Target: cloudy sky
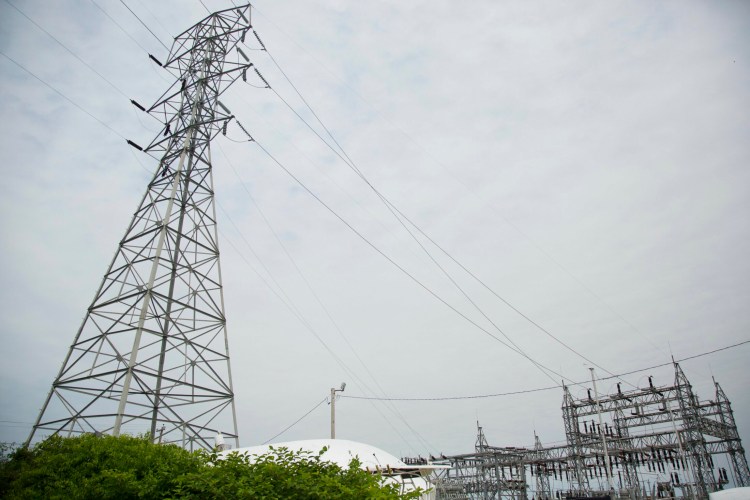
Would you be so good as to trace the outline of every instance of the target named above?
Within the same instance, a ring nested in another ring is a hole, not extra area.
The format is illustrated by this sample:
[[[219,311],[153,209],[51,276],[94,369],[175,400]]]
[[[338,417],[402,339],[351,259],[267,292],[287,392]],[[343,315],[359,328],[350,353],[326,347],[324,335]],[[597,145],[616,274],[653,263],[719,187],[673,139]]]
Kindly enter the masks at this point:
[[[350,397],[434,398],[517,392],[555,385],[536,365],[502,344],[508,338],[536,362],[573,381],[587,381],[591,362],[617,375],[750,340],[750,4],[746,2],[416,2],[258,1],[253,12],[253,24],[271,54],[368,180],[441,248],[488,286],[484,288],[423,235],[414,239],[375,194],[285,103],[332,143],[266,52],[250,51],[251,58],[280,97],[253,80],[237,83],[223,99],[262,146],[362,235],[420,283],[407,276],[317,202],[235,126],[213,146],[226,306],[242,445],[266,441],[320,402],[332,386],[348,382],[337,406],[337,436],[373,444],[398,455],[470,452],[479,419],[492,445],[531,445],[535,430],[546,443],[564,440],[560,389],[480,399],[378,403]],[[124,142],[148,143],[161,126],[129,104],[130,97],[150,105],[171,82],[171,77],[148,59],[148,52],[164,61],[168,51],[118,0],[4,1],[0,1],[0,148],[2,152],[0,302],[0,441],[24,440],[155,166]],[[730,396],[746,448],[750,442],[750,343],[682,363],[699,396],[712,399],[712,375]],[[199,1],[125,2],[165,44],[207,13]],[[328,408],[324,403],[279,439],[325,437],[328,433]],[[665,367],[623,377],[631,385],[672,383],[673,369]],[[232,6],[226,1],[203,0],[210,10]],[[613,391],[615,379],[601,381],[601,391]],[[280,297],[300,312],[309,329]]]

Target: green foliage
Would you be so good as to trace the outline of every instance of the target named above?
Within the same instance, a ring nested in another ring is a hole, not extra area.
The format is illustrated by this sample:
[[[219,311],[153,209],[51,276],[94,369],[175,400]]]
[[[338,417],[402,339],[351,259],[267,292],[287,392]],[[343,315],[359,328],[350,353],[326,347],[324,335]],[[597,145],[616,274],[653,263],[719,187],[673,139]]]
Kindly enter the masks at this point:
[[[0,496],[11,498],[74,498],[79,499],[152,498],[161,498],[161,493],[175,489],[176,478],[186,473],[199,470],[204,465],[201,457],[172,445],[159,446],[151,444],[148,439],[126,436],[117,437],[88,435],[73,438],[51,437],[29,450],[21,448],[11,455],[10,461],[2,465],[3,471],[8,470],[8,483],[0,485]]]
[[[18,447],[17,443],[0,442],[0,463],[4,463],[8,461],[11,455]]]
[[[383,484],[381,477],[362,470],[354,459],[346,470],[322,459],[323,450],[317,454],[278,448],[252,461],[247,455],[232,453],[220,459],[216,453],[190,452],[173,445],[154,445],[146,438],[84,435],[72,438],[51,437],[31,449],[18,448],[0,463],[0,497],[11,499],[43,498],[56,499],[220,499],[228,498],[251,499],[341,499],[360,498],[381,499],[418,498],[418,491],[400,496],[396,486]]]
[[[358,498],[380,499],[419,498],[419,492],[399,496],[397,486],[382,484],[380,476],[369,473],[360,469],[360,462],[355,459],[351,461],[347,470],[322,459],[325,449],[316,454],[300,450],[294,451],[282,447],[274,449],[252,461],[248,456],[234,453],[220,459],[214,454],[208,455],[209,470],[185,475],[181,480],[174,498],[199,499],[241,498],[252,499],[258,498],[269,499],[349,499]]]

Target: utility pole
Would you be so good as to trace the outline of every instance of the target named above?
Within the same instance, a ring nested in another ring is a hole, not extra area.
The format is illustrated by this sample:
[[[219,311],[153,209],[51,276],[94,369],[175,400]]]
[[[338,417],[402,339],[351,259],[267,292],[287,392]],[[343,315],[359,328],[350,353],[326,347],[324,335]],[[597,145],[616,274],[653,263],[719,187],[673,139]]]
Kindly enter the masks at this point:
[[[331,439],[335,439],[335,410],[336,392],[343,392],[347,383],[343,382],[342,383],[339,389],[331,388],[330,390],[331,392],[330,397],[331,415],[330,419],[331,427]]]
[[[613,485],[610,467],[610,459],[606,439],[606,432],[603,432],[603,427],[601,413],[601,408],[595,379],[594,368],[590,366],[591,377],[593,385],[595,398],[595,402],[597,406],[597,412],[599,423],[599,432],[601,437],[605,460],[605,467],[608,489],[610,493],[613,491]]]
[[[219,432],[239,445],[230,364],[217,231],[210,143],[234,118],[217,98],[252,66],[239,47],[250,27],[250,5],[214,12],[176,37],[164,64],[151,54],[150,58],[176,78],[173,84],[150,108],[131,100],[135,107],[161,123],[162,129],[146,148],[128,140],[128,144],[158,160],[144,194],[85,315],[26,442],[27,446],[35,435],[97,433],[117,435],[124,432],[148,434],[152,440],[212,450],[212,438]]]

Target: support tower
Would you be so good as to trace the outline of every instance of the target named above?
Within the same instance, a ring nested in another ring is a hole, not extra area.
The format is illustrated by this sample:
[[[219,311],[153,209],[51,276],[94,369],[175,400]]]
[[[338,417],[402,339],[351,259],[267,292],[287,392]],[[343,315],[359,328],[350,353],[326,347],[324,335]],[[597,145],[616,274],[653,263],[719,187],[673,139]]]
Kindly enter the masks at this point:
[[[250,28],[250,5],[215,12],[176,37],[164,68],[177,78],[174,84],[148,110],[133,102],[164,124],[163,131],[143,150],[158,161],[155,172],[109,266],[49,392],[27,442],[53,434],[105,433],[114,435],[148,433],[155,441],[177,443],[189,448],[211,448],[218,431],[238,445],[234,398],[230,367],[215,212],[210,142],[233,117],[218,101],[220,95],[251,66],[238,46]]]

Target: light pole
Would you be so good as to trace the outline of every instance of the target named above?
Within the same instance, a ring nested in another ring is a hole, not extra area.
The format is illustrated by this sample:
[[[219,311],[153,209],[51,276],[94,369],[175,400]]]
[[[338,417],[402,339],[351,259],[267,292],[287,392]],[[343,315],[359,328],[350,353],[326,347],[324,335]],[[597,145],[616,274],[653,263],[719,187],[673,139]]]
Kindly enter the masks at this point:
[[[331,394],[330,398],[331,398],[330,404],[331,408],[331,439],[335,439],[335,408],[336,392],[343,392],[347,383],[342,382],[340,389],[331,388]]]

